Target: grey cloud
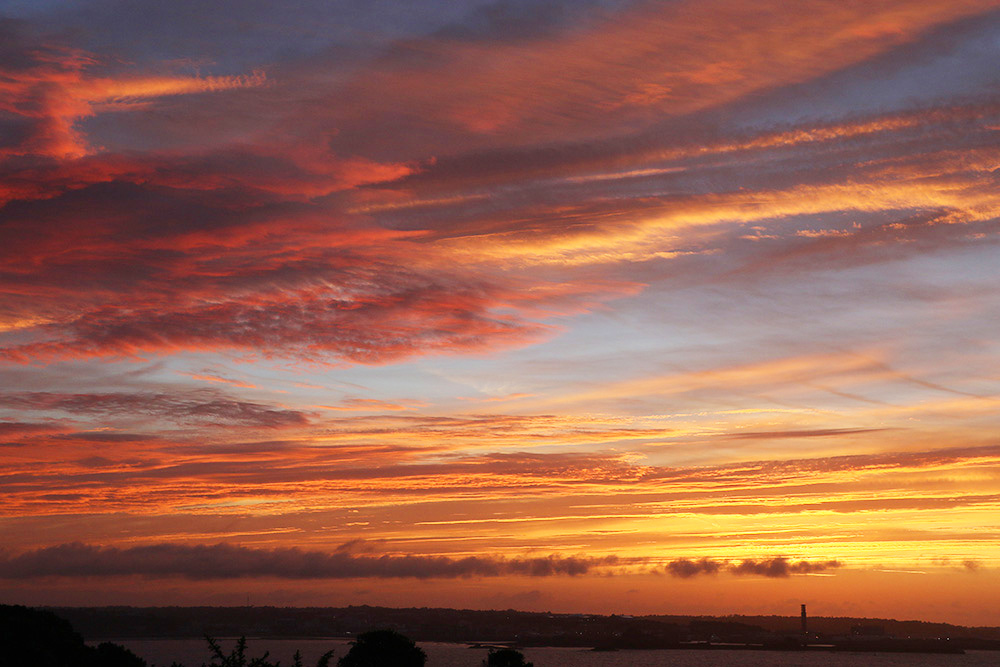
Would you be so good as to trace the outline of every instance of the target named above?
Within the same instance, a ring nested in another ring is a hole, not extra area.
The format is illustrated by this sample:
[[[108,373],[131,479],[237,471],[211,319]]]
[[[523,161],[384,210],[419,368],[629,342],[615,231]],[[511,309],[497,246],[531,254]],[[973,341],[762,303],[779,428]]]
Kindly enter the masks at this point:
[[[87,442],[106,442],[110,443],[147,442],[159,440],[159,436],[148,434],[119,432],[83,431],[85,432],[77,432],[61,434],[53,436],[54,439]]]
[[[970,572],[977,572],[982,569],[983,565],[980,561],[972,559],[966,559],[962,561],[962,565],[964,569]]]
[[[310,421],[305,413],[254,402],[238,400],[214,391],[199,390],[183,393],[155,393],[151,392],[133,393],[116,392],[108,393],[79,393],[25,392],[0,394],[0,407],[40,411],[54,410],[80,414],[124,415],[148,415],[190,422],[236,424],[277,428],[304,425]]]
[[[673,576],[683,578],[689,578],[701,574],[715,574],[722,568],[723,564],[719,562],[707,558],[703,558],[699,560],[693,560],[682,558],[667,563],[667,571]]]
[[[33,423],[6,421],[0,421],[0,437],[6,437],[17,436],[48,432],[55,430],[52,425],[41,423]]]
[[[742,560],[738,565],[729,566],[728,571],[736,575],[753,575],[771,577],[787,577],[793,574],[807,574],[840,567],[841,563],[836,560],[814,562],[804,561],[792,562],[782,556],[773,558],[757,560],[753,559]]]
[[[842,563],[838,560],[816,561],[811,562],[803,560],[793,562],[784,557],[780,556],[766,559],[746,559],[736,563],[705,558],[694,560],[683,558],[672,561],[667,564],[667,570],[673,577],[688,578],[704,574],[716,574],[722,571],[738,576],[762,576],[776,578],[783,578],[795,574],[807,574],[820,572],[841,567]]]
[[[38,423],[31,423],[12,421],[0,421],[0,448],[7,447],[20,447],[28,445],[32,440],[32,436],[36,436],[53,432],[59,429],[50,424]]]

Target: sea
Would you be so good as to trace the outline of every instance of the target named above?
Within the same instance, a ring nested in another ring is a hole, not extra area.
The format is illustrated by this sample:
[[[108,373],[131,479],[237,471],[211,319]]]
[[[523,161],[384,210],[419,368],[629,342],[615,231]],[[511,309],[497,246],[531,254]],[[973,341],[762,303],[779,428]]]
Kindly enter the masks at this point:
[[[860,652],[854,653],[757,651],[716,649],[710,650],[624,650],[609,652],[596,652],[580,648],[530,647],[519,650],[537,667],[899,667],[1000,667],[1000,651],[970,651],[963,655]],[[291,667],[294,652],[300,650],[304,667],[314,667],[322,654],[331,649],[335,652],[331,666],[350,649],[350,639],[248,639],[247,657],[260,657],[267,650],[271,662],[279,661],[283,667]],[[146,660],[150,667],[168,667],[175,661],[187,667],[198,667],[211,661],[205,640],[191,639],[112,639]],[[470,648],[465,644],[418,642],[428,656],[426,667],[481,667],[487,654],[484,648]],[[219,640],[226,653],[235,645],[235,638]]]

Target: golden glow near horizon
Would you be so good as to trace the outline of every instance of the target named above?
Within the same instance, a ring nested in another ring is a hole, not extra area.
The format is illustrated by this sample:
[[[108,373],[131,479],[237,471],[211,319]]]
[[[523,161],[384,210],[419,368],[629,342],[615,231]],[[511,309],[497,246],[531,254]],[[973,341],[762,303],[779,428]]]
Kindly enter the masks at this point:
[[[439,605],[636,613],[790,613],[787,600],[802,600],[818,613],[1000,624],[994,600],[1000,591],[1000,371],[997,221],[1000,217],[999,11],[994,1],[873,0],[868,3],[707,1],[590,3],[555,14],[480,2],[373,6],[350,16],[319,2],[292,17],[261,7],[240,31],[215,7],[176,8],[177,14],[131,22],[130,12],[162,11],[142,0],[112,16],[51,5],[11,10],[0,61],[0,521],[0,590],[7,601],[37,604],[232,604],[251,591],[261,603]]]

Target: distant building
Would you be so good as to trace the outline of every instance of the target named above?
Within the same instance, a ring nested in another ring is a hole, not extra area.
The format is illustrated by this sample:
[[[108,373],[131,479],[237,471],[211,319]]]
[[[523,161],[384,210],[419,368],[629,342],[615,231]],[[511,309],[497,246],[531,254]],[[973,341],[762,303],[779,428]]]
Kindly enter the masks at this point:
[[[857,637],[879,637],[885,635],[884,627],[879,625],[856,625],[851,627],[851,635]]]

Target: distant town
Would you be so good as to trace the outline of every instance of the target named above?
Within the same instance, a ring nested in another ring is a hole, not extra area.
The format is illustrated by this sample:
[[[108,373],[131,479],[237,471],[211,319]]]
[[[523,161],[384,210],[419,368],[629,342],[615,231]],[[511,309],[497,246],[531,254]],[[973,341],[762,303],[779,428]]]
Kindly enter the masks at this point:
[[[433,608],[398,608],[351,606],[338,608],[224,607],[53,607],[47,609],[68,620],[89,642],[103,639],[216,637],[237,636],[277,638],[349,637],[376,628],[391,628],[417,641],[429,641],[518,646],[560,646],[592,648],[596,650],[642,649],[849,650],[957,653],[966,650],[1000,650],[1000,627],[966,627],[940,623],[847,617],[808,616],[803,604],[798,616],[699,616],[665,615],[643,616],[580,614],[499,610],[486,611]]]

